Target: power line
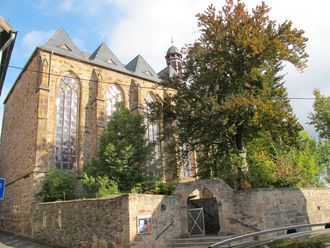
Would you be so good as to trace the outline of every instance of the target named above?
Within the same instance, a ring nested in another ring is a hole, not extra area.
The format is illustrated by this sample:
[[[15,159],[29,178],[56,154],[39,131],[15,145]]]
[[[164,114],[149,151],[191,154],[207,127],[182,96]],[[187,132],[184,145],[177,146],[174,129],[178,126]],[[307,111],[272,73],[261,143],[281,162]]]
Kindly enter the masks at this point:
[[[76,77],[71,76],[62,74],[54,73],[50,73],[37,70],[27,69],[26,68],[25,71],[34,72],[40,74],[44,74],[53,76],[57,76],[69,78],[76,79]],[[84,81],[93,82],[110,83],[108,84],[113,83],[113,82],[101,80],[96,80],[84,78],[79,78],[79,80]],[[164,86],[156,85],[153,87],[143,86],[139,85],[139,87],[149,89],[156,89],[160,87],[166,87]],[[23,70],[25,69],[23,67],[14,66],[12,65],[7,66],[14,69]],[[129,84],[125,84],[121,83],[119,84],[123,86],[128,86],[128,87],[132,86]]]
[[[25,69],[25,71],[36,72],[34,73],[45,74],[54,76],[58,76],[76,79],[75,77],[67,75],[55,73],[51,73],[35,70],[29,69]],[[287,97],[287,99],[292,100],[316,100],[316,98],[314,97]],[[84,78],[79,78],[79,80],[83,81],[94,82],[109,83],[109,84],[113,83],[113,82],[101,80],[96,80]],[[152,87],[150,86],[143,86],[139,85],[140,88],[149,89],[156,90],[154,89],[159,89],[159,87],[163,88],[167,86],[160,85],[156,85]],[[19,70],[24,70],[24,68],[22,67],[12,65],[8,65],[8,67]],[[130,84],[126,84],[120,83],[120,85],[125,86],[131,87],[131,85]],[[218,94],[224,96],[230,96],[227,94]]]

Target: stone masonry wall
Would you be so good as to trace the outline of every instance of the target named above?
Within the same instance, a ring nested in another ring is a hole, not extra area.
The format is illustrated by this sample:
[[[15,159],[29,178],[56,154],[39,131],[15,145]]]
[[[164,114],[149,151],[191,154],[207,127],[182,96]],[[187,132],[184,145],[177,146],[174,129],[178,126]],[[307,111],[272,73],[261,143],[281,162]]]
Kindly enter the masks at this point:
[[[100,248],[129,247],[129,231],[128,206],[128,196],[127,195],[109,199],[95,199],[35,204],[32,208],[32,237],[38,240],[43,241],[49,244],[58,245],[66,247],[95,247]]]
[[[0,143],[0,177],[6,178],[6,191],[5,200],[0,202],[0,215],[1,223],[0,228],[9,231],[25,235],[30,235],[31,231],[31,221],[30,214],[31,204],[33,200],[32,191],[34,176],[35,156],[37,133],[37,116],[38,94],[37,90],[40,78],[39,74],[34,72],[39,70],[40,62],[40,58],[38,54],[35,55],[17,80],[15,87],[6,103],[4,112],[1,142]]]
[[[87,247],[110,248],[114,247],[118,248],[133,247],[166,247],[166,241],[170,239],[178,237],[180,233],[180,224],[177,217],[179,213],[178,199],[174,196],[143,195],[130,194],[113,198],[95,199],[48,203],[33,204],[32,213],[33,230],[32,234],[33,238],[55,245],[60,245],[66,247]],[[137,216],[141,216],[152,215],[151,234],[147,234],[139,235],[137,231]],[[173,223],[158,239],[157,236],[171,223]]]
[[[42,57],[46,58],[48,62],[48,66],[45,70],[51,69],[51,77],[44,77],[42,84],[49,88],[49,93],[47,101],[49,105],[45,109],[47,117],[47,121],[44,134],[40,138],[46,140],[47,146],[45,149],[48,154],[49,161],[44,161],[45,166],[53,164],[54,154],[56,115],[56,98],[58,90],[58,83],[62,77],[69,75],[75,77],[79,83],[78,132],[78,148],[79,146],[78,162],[76,170],[81,171],[84,164],[89,161],[95,154],[97,147],[97,140],[102,130],[106,126],[105,115],[106,104],[105,101],[105,92],[114,84],[120,88],[123,94],[125,106],[134,112],[143,114],[144,98],[149,92],[156,96],[163,97],[164,90],[161,86],[157,87],[156,83],[112,70],[55,54],[51,55],[46,51],[41,51]]]
[[[237,220],[251,227],[263,230],[280,226],[310,223],[330,222],[330,189],[251,189],[253,190],[242,191],[235,194],[233,200],[233,219],[231,219],[231,231],[235,233],[250,232],[254,230],[238,223]]]
[[[179,185],[175,195],[168,196],[139,194],[130,194],[114,198],[95,199],[35,204],[32,208],[32,236],[37,239],[52,244],[61,245],[67,247],[94,247],[105,248],[114,247],[118,248],[125,247],[142,247],[159,248],[166,247],[172,239],[180,237],[188,231],[185,222],[187,218],[187,206],[186,197],[192,189],[193,183],[184,183]],[[326,222],[330,222],[330,209],[329,205],[330,195],[330,189],[257,189],[235,192],[229,191],[223,181],[219,180],[196,181],[195,187],[212,189],[216,197],[219,215],[220,231],[225,233],[240,234],[254,231],[258,228],[262,230],[281,226],[299,224]],[[137,217],[151,216],[151,234],[138,234]],[[221,194],[215,189],[218,183],[218,189],[224,190]]]
[[[180,211],[181,210],[179,200],[177,196],[150,195],[146,194],[143,195],[129,194],[129,217],[130,233],[131,247],[141,248],[142,247],[154,248],[155,247],[162,248],[167,246],[167,242],[174,238],[178,238],[181,232]],[[152,216],[151,234],[138,234],[137,225],[137,216]]]
[[[16,233],[21,235],[30,236],[31,234],[31,211],[32,197],[31,186],[33,183],[33,174],[31,174],[27,177],[19,180],[12,184],[6,186],[6,192],[4,200],[0,202],[1,209],[0,210],[0,228],[9,232]]]

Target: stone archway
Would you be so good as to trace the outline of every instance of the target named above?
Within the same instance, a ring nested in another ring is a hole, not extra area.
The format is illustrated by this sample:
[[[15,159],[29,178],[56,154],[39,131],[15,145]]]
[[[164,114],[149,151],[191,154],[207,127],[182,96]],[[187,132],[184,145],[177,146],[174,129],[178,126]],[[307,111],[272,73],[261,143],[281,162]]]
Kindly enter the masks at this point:
[[[233,194],[233,190],[223,181],[219,179],[213,179],[211,180],[205,180],[195,181],[180,183],[174,193],[180,197],[180,203],[181,213],[179,217],[181,221],[181,237],[188,237],[191,235],[188,231],[188,224],[187,211],[189,206],[188,201],[189,195],[197,189],[199,192],[203,192],[209,191],[212,195],[214,199],[213,201],[216,201],[216,207],[214,207],[218,212],[218,224],[220,229],[218,233],[227,233],[228,229],[229,223],[226,223],[226,219],[231,216]]]

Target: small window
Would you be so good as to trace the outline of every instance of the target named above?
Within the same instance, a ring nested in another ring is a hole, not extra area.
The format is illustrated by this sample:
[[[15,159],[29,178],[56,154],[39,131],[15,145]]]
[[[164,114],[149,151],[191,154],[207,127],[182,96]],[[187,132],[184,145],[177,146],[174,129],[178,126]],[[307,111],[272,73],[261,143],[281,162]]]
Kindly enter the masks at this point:
[[[72,51],[66,44],[61,44],[56,47],[58,47],[65,50]]]
[[[112,59],[108,58],[110,59],[108,59],[104,62],[111,64],[115,64]]]

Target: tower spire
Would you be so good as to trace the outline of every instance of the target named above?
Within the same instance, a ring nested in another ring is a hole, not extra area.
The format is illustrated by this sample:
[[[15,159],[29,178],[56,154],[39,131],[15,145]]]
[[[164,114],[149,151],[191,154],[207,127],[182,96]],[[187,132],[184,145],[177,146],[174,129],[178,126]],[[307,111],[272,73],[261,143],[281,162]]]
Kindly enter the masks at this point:
[[[182,71],[182,55],[177,47],[173,45],[174,41],[173,42],[173,37],[171,37],[171,42],[172,46],[168,49],[165,57],[166,59],[167,65],[172,67],[177,73],[181,73]]]

